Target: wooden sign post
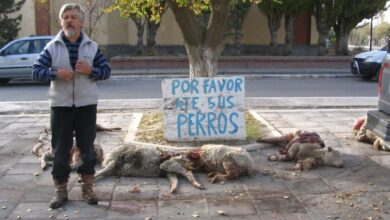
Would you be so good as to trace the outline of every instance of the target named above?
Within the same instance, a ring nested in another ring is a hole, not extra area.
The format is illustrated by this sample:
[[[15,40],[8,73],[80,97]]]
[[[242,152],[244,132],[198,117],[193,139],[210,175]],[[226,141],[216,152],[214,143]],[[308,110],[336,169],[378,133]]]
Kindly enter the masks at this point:
[[[167,79],[162,81],[162,91],[164,103],[163,111],[164,113],[164,135],[167,140],[172,141],[216,140],[235,139],[245,139],[245,81],[244,77],[216,77],[212,78],[205,78]]]

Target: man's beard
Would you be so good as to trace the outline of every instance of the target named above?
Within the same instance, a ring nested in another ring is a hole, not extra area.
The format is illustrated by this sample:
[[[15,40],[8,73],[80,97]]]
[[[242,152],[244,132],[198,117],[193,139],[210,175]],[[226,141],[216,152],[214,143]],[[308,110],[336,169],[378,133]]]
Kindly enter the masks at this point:
[[[70,29],[65,29],[64,32],[65,36],[68,37],[73,37],[76,33],[76,31],[72,28]]]

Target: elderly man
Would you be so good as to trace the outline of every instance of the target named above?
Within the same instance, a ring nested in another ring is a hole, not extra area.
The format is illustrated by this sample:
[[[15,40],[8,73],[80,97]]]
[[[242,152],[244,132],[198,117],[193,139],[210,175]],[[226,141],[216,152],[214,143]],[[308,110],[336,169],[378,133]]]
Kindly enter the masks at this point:
[[[77,4],[64,4],[59,13],[62,29],[52,41],[47,45],[34,64],[32,73],[33,79],[41,81],[51,81],[50,88],[48,93],[51,110],[51,116],[50,121],[52,132],[52,145],[54,156],[52,174],[56,191],[56,195],[50,203],[50,207],[54,209],[60,207],[68,200],[67,183],[71,170],[69,165],[70,151],[73,145],[73,137],[75,133],[76,144],[80,150],[82,159],[84,163],[77,171],[80,174],[82,182],[82,197],[90,204],[97,204],[98,200],[92,189],[92,182],[95,171],[96,156],[94,150],[94,142],[96,134],[96,122],[98,95],[96,81],[108,79],[111,73],[111,69],[106,60],[99,50],[97,44],[93,41],[82,31],[84,19],[84,10]]]

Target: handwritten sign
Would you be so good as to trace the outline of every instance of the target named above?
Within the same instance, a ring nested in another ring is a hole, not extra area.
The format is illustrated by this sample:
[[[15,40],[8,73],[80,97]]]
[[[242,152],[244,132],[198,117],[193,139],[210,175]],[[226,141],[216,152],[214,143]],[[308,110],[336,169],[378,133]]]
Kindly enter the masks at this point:
[[[245,139],[245,82],[244,77],[216,77],[212,78],[207,78],[167,79],[162,81],[162,89],[164,104],[164,135],[167,140],[172,141],[216,140],[221,139]]]

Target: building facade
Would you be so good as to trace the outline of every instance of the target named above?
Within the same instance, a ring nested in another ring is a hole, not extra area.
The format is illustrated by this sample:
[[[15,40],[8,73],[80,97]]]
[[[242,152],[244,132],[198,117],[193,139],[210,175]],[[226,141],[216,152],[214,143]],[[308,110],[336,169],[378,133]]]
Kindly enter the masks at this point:
[[[95,26],[92,38],[105,48],[110,56],[119,55],[128,55],[132,53],[137,42],[137,29],[134,23],[131,19],[120,17],[118,11],[110,14],[103,14]],[[53,35],[57,33],[60,28],[59,24],[58,13],[62,4],[68,2],[81,2],[83,5],[83,0],[75,1],[60,0],[52,1],[30,0],[25,3],[20,13],[23,15],[19,36],[40,35]],[[252,51],[262,51],[268,47],[270,40],[270,35],[268,30],[266,17],[260,12],[255,4],[253,4],[245,20],[242,32],[243,36],[241,42],[246,53],[243,54],[252,54]],[[168,49],[170,48],[179,53],[184,51],[182,34],[176,22],[172,11],[168,9],[166,13],[162,16],[161,24],[156,36],[156,41],[157,47]],[[316,30],[314,17],[307,14],[300,16],[297,20],[294,35],[294,39],[293,43],[294,47],[303,49],[314,48],[317,42],[318,34]],[[285,35],[284,28],[284,22],[282,19],[282,23],[277,35],[277,44],[283,44]]]

